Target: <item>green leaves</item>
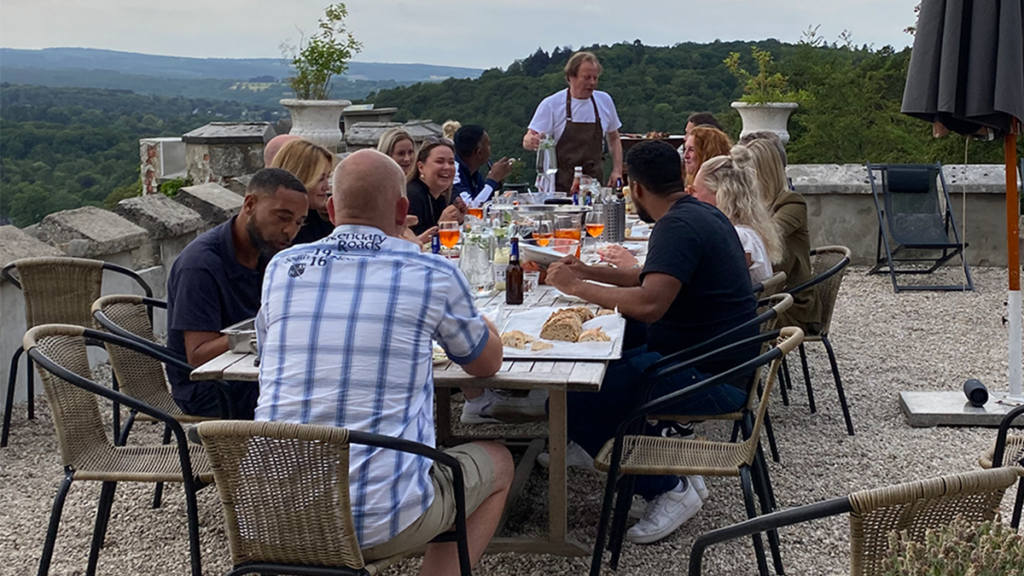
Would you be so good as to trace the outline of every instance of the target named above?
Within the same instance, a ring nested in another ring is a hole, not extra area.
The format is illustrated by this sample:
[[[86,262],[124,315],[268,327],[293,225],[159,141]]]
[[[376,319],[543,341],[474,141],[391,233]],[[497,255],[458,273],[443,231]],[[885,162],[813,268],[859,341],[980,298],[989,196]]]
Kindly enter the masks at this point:
[[[298,48],[282,43],[282,51],[290,60],[295,74],[288,79],[296,98],[311,100],[329,100],[331,90],[330,81],[333,76],[345,74],[353,56],[361,51],[362,43],[356,40],[345,24],[348,13],[344,2],[328,6],[325,10],[325,16],[319,19],[316,33],[308,38],[303,37]]]
[[[728,70],[743,84],[744,95],[740,100],[753,104],[763,104],[773,102],[786,102],[799,101],[800,94],[787,90],[787,79],[782,73],[769,71],[773,63],[771,53],[752,45],[751,50],[758,72],[755,76],[741,66],[739,52],[731,52],[723,62]]]

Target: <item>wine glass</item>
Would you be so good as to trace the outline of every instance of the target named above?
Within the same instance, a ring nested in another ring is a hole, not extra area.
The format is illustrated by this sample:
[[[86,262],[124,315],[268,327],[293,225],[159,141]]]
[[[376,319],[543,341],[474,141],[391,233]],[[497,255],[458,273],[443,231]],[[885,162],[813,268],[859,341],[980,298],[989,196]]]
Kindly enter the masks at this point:
[[[533,235],[534,239],[536,239],[538,246],[545,247],[549,245],[551,238],[554,236],[553,223],[550,219],[540,219],[535,224]]]
[[[592,251],[596,252],[597,244],[597,238],[603,233],[605,226],[605,220],[603,210],[595,208],[586,214],[585,219],[585,225],[588,235],[594,239],[592,246]]]
[[[451,258],[451,252],[458,242],[461,230],[461,225],[455,221],[438,222],[438,233],[441,244],[447,249],[447,257]]]

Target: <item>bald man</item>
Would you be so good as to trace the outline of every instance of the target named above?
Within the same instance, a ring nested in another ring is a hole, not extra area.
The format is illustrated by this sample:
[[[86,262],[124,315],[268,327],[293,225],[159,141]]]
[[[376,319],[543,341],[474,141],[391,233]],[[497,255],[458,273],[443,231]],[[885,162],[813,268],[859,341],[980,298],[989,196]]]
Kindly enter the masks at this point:
[[[497,329],[477,311],[467,283],[456,267],[440,256],[421,253],[417,246],[400,238],[406,223],[405,176],[397,163],[376,150],[362,150],[345,159],[335,172],[328,207],[336,231],[319,242],[292,247],[278,254],[268,265],[257,326],[260,355],[260,391],[256,420],[326,425],[379,434],[434,446],[432,339],[471,376],[492,376],[501,366],[502,348]],[[353,445],[350,456],[350,489],[356,533],[367,562],[418,548],[454,525],[455,497],[451,474],[424,456]],[[474,442],[445,451],[460,463],[464,476],[470,554],[473,564],[479,559],[499,522],[515,469],[507,449],[496,443]],[[459,573],[455,544],[428,544],[420,574],[426,575]]]
[[[283,146],[290,141],[301,139],[299,136],[288,134],[282,134],[274,137],[266,144],[263,153],[265,166],[270,166],[274,158]]]

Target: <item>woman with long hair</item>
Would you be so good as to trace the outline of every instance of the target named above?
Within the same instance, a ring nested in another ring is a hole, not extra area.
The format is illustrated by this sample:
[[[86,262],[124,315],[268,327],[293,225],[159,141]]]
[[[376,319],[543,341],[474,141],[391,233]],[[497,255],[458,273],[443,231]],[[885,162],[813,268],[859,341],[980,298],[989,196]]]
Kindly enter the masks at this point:
[[[759,139],[749,143],[746,147],[750,151],[759,184],[762,204],[768,209],[783,235],[785,246],[785,258],[773,269],[787,273],[787,289],[800,285],[814,277],[810,261],[810,237],[808,227],[807,203],[801,195],[789,190],[784,166],[777,148],[769,140]],[[811,289],[793,295],[794,303],[786,313],[780,316],[780,326],[797,326],[811,333],[816,332],[821,316],[821,308]]]
[[[387,155],[397,162],[407,175],[411,170],[415,161],[416,151],[416,146],[411,136],[406,130],[396,127],[385,130],[378,141],[377,150]]]
[[[687,185],[691,185],[702,163],[713,157],[720,156],[728,156],[733,145],[729,137],[723,131],[707,126],[698,126],[687,132],[682,157],[682,161]]]
[[[453,197],[452,187],[456,171],[454,152],[454,145],[450,139],[432,137],[424,140],[417,153],[416,161],[407,176],[407,195],[409,202],[409,215],[414,216],[419,220],[411,228],[416,235],[421,236],[436,228],[439,221],[457,221],[461,223],[467,210],[465,203],[457,196]]]
[[[331,177],[334,164],[334,156],[330,151],[323,147],[303,139],[293,139],[284,144],[273,158],[269,167],[283,169],[291,173],[304,184],[308,192],[309,208],[306,220],[293,241],[293,245],[313,242],[328,236],[335,229],[328,216],[326,205],[330,189]]]
[[[737,146],[732,148],[728,156],[717,156],[704,161],[695,177],[692,192],[697,199],[716,206],[728,218],[735,228],[743,246],[752,283],[757,284],[771,277],[773,273],[772,264],[783,260],[784,246],[780,231],[761,200],[750,153],[745,147]]]

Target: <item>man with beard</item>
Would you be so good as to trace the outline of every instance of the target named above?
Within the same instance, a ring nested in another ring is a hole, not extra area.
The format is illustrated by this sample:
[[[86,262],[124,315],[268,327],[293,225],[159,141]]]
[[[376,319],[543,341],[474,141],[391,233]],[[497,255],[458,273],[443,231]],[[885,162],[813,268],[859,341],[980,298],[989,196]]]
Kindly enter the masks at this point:
[[[755,317],[757,304],[752,293],[743,248],[732,224],[718,209],[686,195],[677,151],[662,141],[644,141],[630,150],[627,160],[631,194],[641,220],[655,224],[650,237],[648,255],[643,267],[623,268],[589,267],[570,256],[548,268],[547,284],[608,309],[617,309],[626,317],[648,324],[647,345],[624,352],[622,359],[610,363],[599,393],[568,393],[569,462],[585,464],[613,437],[628,407],[636,404],[637,383],[645,368],[665,356],[709,340]],[[635,543],[653,543],[670,534],[700,509],[708,492],[701,477],[643,476],[636,478],[635,490],[649,502],[643,518],[627,532],[626,539]],[[681,400],[670,412],[691,415],[726,413],[740,409],[748,399],[747,377],[725,383]],[[739,350],[677,373],[656,383],[652,397],[659,397],[684,388],[756,357],[758,345],[748,350]],[[737,335],[737,340],[758,334],[755,326],[747,333]],[[604,286],[585,281],[592,280],[614,285]]]
[[[224,328],[255,316],[259,309],[264,270],[271,257],[289,246],[302,225],[308,210],[307,192],[302,182],[285,170],[272,168],[260,170],[252,177],[239,214],[199,236],[184,249],[175,261],[169,274],[167,295],[168,347],[183,357],[193,366],[198,366],[229,350],[227,336],[219,333]],[[167,367],[174,400],[186,414],[198,416],[220,416],[217,390],[209,384],[191,382],[188,372]],[[253,419],[259,388],[250,382],[228,382],[228,405],[235,418]]]

